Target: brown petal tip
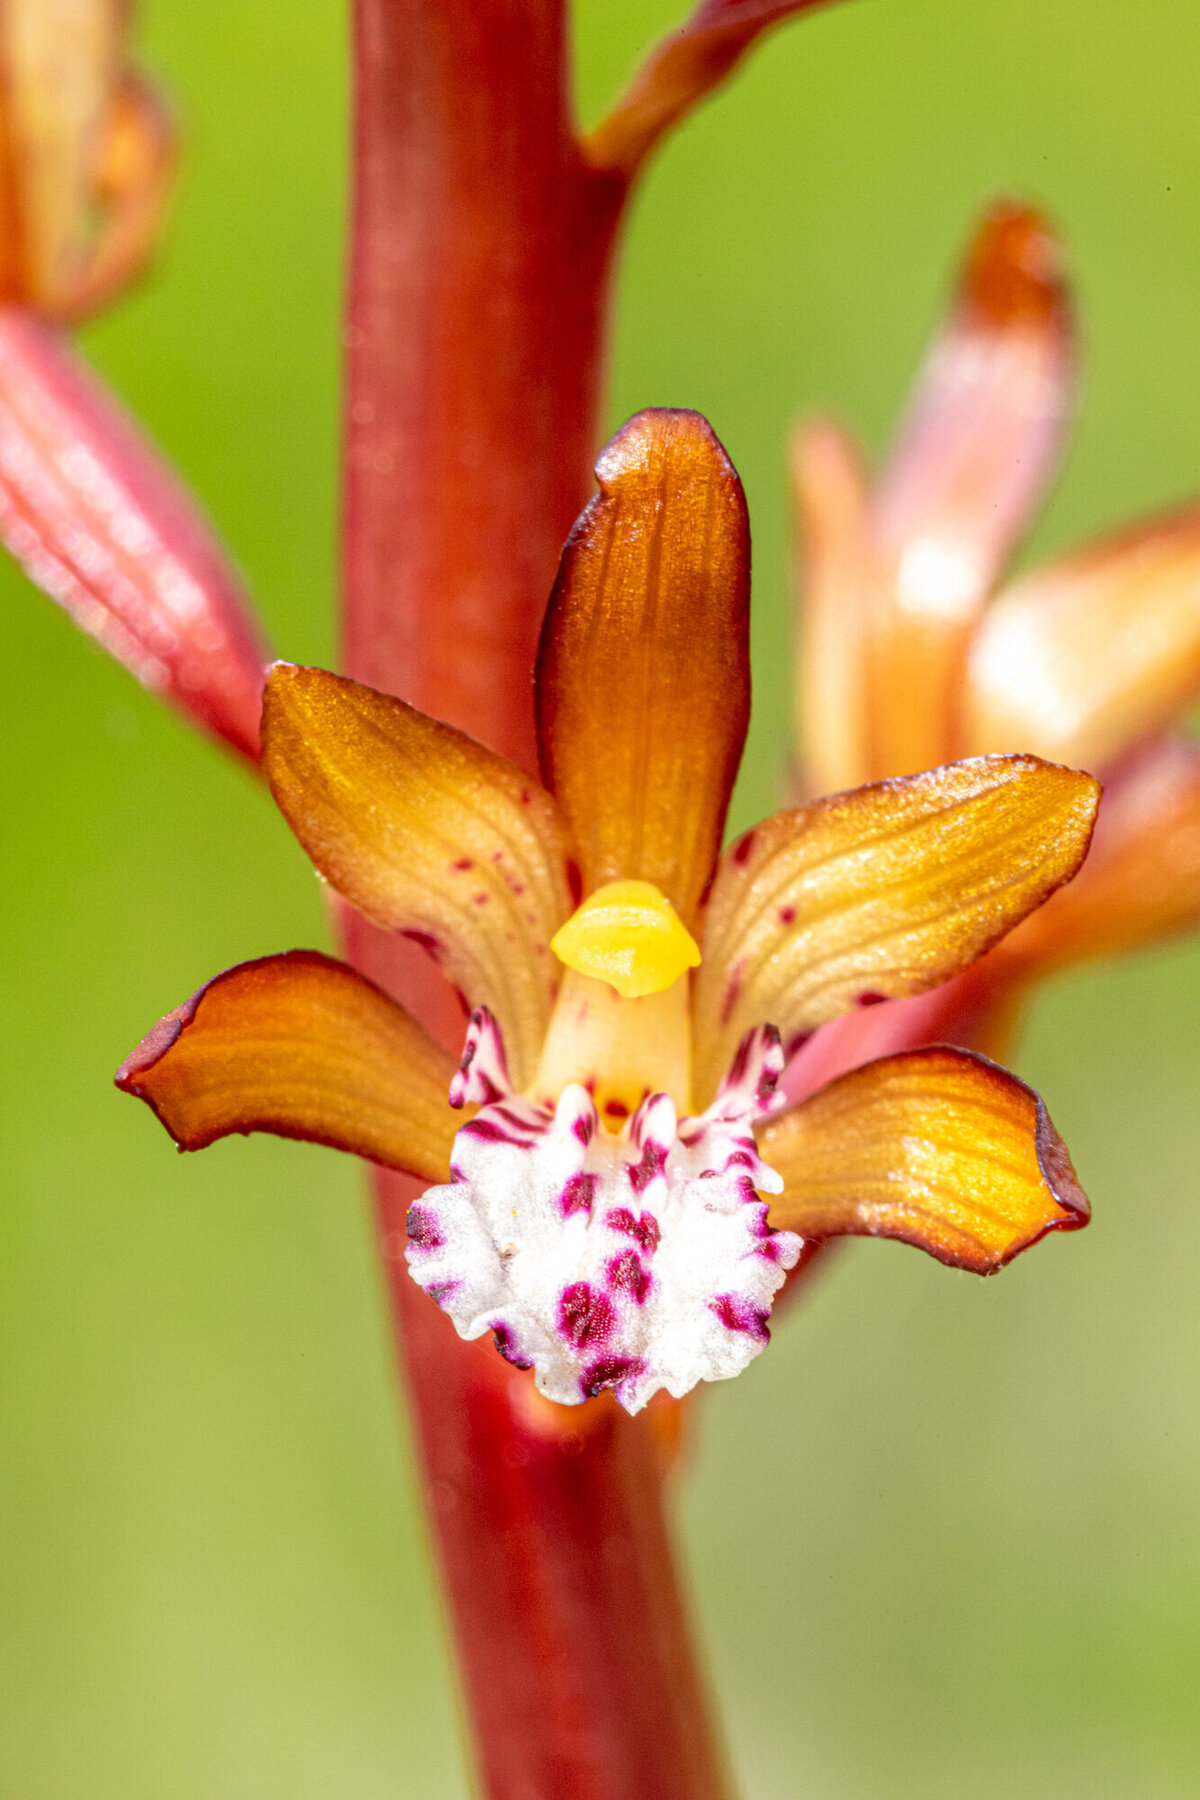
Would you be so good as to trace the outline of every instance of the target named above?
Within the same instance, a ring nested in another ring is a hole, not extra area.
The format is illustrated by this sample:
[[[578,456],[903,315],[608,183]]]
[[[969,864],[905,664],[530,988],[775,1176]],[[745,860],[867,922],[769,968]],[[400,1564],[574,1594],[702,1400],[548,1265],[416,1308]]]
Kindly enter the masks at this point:
[[[1061,245],[1046,218],[1031,206],[1009,201],[999,201],[986,213],[968,253],[961,280],[960,305],[968,317],[983,325],[998,328],[1024,324],[1047,325],[1066,312],[1067,294]]]

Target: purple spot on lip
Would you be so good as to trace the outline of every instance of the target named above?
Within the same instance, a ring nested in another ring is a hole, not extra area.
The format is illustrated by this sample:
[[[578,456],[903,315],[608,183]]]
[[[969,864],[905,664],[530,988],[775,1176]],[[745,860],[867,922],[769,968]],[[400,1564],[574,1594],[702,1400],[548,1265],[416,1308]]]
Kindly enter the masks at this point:
[[[598,1360],[585,1371],[581,1385],[587,1398],[595,1398],[603,1389],[615,1387],[627,1377],[641,1372],[644,1367],[642,1359],[634,1357],[611,1357]]]
[[[463,857],[454,862],[451,866],[454,871],[461,872],[471,869],[474,865],[473,859],[467,857]]]
[[[484,1142],[505,1143],[524,1148],[531,1148],[537,1140],[535,1136],[511,1128],[493,1118],[489,1119],[481,1114],[464,1126],[463,1131]]]
[[[796,915],[796,910],[793,906],[787,905],[780,908],[778,912],[778,916],[780,923],[786,926],[794,922]]]
[[[581,1144],[586,1148],[590,1143],[594,1134],[596,1120],[591,1113],[577,1115],[572,1123],[572,1131]]]
[[[489,895],[484,891],[473,896],[473,903],[478,906],[486,904],[489,899]]]
[[[649,1212],[643,1212],[639,1219],[629,1208],[618,1208],[610,1212],[604,1222],[609,1229],[622,1234],[632,1236],[645,1254],[652,1254],[659,1244],[661,1236],[659,1225],[655,1216]]]
[[[595,1345],[599,1347],[609,1338],[616,1324],[616,1315],[611,1301],[602,1293],[596,1292],[587,1282],[581,1281],[564,1288],[560,1298],[559,1323],[564,1335],[575,1348],[582,1349]]]
[[[732,853],[734,863],[739,866],[744,865],[751,855],[755,843],[756,831],[752,830],[743,835],[734,846]]]
[[[641,1159],[637,1164],[627,1165],[629,1178],[635,1192],[641,1194],[652,1181],[663,1173],[668,1153],[667,1147],[650,1140],[645,1144]]]
[[[493,1326],[493,1339],[496,1349],[504,1359],[519,1369],[528,1369],[534,1366],[532,1360],[522,1355],[518,1349],[515,1337],[510,1327],[502,1321]]]
[[[865,990],[857,995],[856,1004],[860,1007],[868,1007],[884,1003],[887,999],[886,995],[880,992],[872,990]]]
[[[606,1278],[610,1287],[627,1293],[640,1305],[644,1303],[651,1286],[651,1277],[642,1264],[635,1250],[630,1248],[611,1258],[606,1267]]]
[[[560,1193],[560,1206],[563,1219],[567,1218],[578,1212],[590,1213],[599,1176],[592,1173],[576,1173],[566,1181]]]
[[[813,1035],[813,1031],[800,1031],[791,1035],[784,1046],[785,1059],[789,1059],[798,1053],[810,1040]]]
[[[406,1227],[410,1245],[420,1250],[431,1251],[443,1246],[444,1240],[432,1211],[418,1202],[409,1207],[406,1219]]]
[[[769,1341],[770,1334],[767,1322],[769,1313],[758,1310],[732,1294],[722,1294],[710,1301],[710,1308],[719,1320],[727,1329],[748,1334],[764,1343]]]
[[[625,1120],[629,1115],[629,1108],[623,1101],[616,1099],[609,1099],[604,1104],[605,1115],[615,1121]]]
[[[566,867],[566,873],[568,885],[573,907],[578,907],[582,900],[583,894],[583,885],[582,874],[578,864],[573,860],[568,860]]]

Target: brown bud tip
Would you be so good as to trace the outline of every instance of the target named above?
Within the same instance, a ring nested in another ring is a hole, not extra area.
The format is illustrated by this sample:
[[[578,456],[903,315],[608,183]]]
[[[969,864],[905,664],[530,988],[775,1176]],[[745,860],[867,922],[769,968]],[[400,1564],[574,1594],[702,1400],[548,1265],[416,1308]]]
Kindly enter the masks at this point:
[[[981,222],[967,256],[961,281],[960,300],[963,311],[980,324],[995,327],[1049,324],[1066,309],[1066,293],[1061,247],[1047,220],[1033,208],[1012,201],[995,202]]]

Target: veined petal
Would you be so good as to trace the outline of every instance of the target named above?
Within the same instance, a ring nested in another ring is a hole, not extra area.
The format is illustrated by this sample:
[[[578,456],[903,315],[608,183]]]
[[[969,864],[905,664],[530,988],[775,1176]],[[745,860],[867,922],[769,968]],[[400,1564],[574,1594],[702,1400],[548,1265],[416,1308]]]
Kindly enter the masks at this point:
[[[257,758],[264,655],[249,601],[207,522],[121,408],[59,336],[19,310],[0,310],[0,540],[32,580],[141,682],[253,760]]]
[[[1024,757],[988,757],[872,785],[775,815],[748,833],[723,856],[707,909],[695,998],[698,1094],[707,1095],[745,1032],[762,1021],[776,1024],[790,1053],[797,1038],[852,1007],[923,992],[958,974],[1073,875],[1087,851],[1100,790],[1093,777]]]
[[[592,166],[632,176],[663,134],[727,78],[761,33],[798,13],[812,9],[824,0],[702,0],[682,27],[653,50],[616,106],[582,143],[583,154]]]
[[[830,421],[814,420],[797,429],[792,442],[792,477],[802,541],[798,558],[798,669],[796,690],[797,760],[807,791],[820,795],[857,785],[870,777],[864,663],[867,493],[866,478],[856,447],[845,432]]]
[[[549,948],[550,939],[571,911],[563,830],[553,800],[534,780],[469,737],[393,697],[321,670],[278,664],[269,675],[263,710],[263,764],[276,801],[320,873],[352,904],[379,924],[414,938],[428,950],[473,1006],[487,1006],[502,1024],[514,1082],[519,1089],[532,1074],[558,983],[558,965]]]
[[[567,542],[543,627],[535,687],[543,776],[565,813],[582,865],[585,893],[619,878],[649,881],[664,892],[689,927],[714,863],[749,717],[749,535],[745,502],[737,475],[708,423],[695,412],[652,410],[633,417],[610,441],[595,468],[601,492],[585,509]]]
[[[1175,715],[1200,687],[1200,504],[1195,504],[1150,521],[1041,568],[1000,595],[989,609],[972,646],[966,690],[966,734],[969,747],[996,750],[1016,746],[1099,769]]]
[[[1091,851],[1078,879],[1019,927],[998,950],[1005,966],[1030,973],[1141,947],[1195,927],[1200,917],[1200,747],[1188,741],[1169,740],[1156,746],[1106,786]]]
[[[968,257],[954,310],[922,370],[894,449],[881,476],[873,513],[869,672],[873,776],[903,774],[944,760],[957,752],[958,679],[968,634],[1056,464],[1067,407],[1072,364],[1072,332],[1057,243],[1044,219],[1027,208],[1000,204],[985,217]]]
[[[771,1224],[809,1236],[864,1235],[893,1237],[914,1244],[946,1264],[990,1274],[1052,1230],[1075,1230],[1088,1222],[1089,1209],[1065,1147],[1037,1094],[1011,1074],[970,1052],[939,1046],[900,1053],[851,1071],[790,1112],[758,1128],[759,1150],[784,1179],[784,1194],[771,1203]]]
[[[325,1144],[428,1179],[444,1179],[458,1119],[446,1100],[455,1061],[396,1003],[352,968],[317,952],[295,951],[242,964],[216,977],[157,1025],[117,1072],[117,1086],[147,1102],[182,1150],[197,1150],[226,1135],[259,1131]]]

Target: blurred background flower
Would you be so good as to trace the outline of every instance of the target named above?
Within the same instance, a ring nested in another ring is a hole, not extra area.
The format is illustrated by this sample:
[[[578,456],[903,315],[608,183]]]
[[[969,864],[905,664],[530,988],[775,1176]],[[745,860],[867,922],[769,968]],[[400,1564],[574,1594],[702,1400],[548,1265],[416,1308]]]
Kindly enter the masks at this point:
[[[179,726],[4,569],[6,731],[3,1296],[4,1477],[1,1789],[23,1800],[266,1800],[466,1793],[423,1531],[397,1441],[384,1314],[354,1171],[319,1153],[253,1140],[180,1161],[107,1086],[112,1067],[170,993],[190,991],[221,962],[319,938],[321,904],[287,836],[241,771]],[[733,1396],[712,1395],[684,1510],[702,1624],[743,1783],[750,1796],[864,1800],[1192,1796],[1200,1773],[1200,1623],[1197,1189],[1200,949],[1186,943],[1117,968],[1070,975],[1038,1003],[1019,1069],[1049,1094],[1095,1207],[1092,1229],[983,1285],[881,1244],[832,1264]],[[1022,567],[1185,496],[1196,486],[1200,375],[1194,320],[1200,280],[1200,124],[1193,101],[1200,19],[1179,0],[970,8],[958,0],[867,0],[808,19],[764,44],[732,88],[666,148],[639,200],[630,235],[609,419],[648,404],[690,404],[710,415],[746,481],[756,543],[756,711],[735,825],[777,805],[790,720],[785,436],[798,407],[832,409],[881,452],[979,206],[998,190],[1028,195],[1060,225],[1078,286],[1084,400],[1068,463]],[[176,224],[153,282],[86,332],[86,348],[203,496],[289,658],[330,662],[345,64],[342,9],[331,0],[154,0],[140,57],[176,94],[189,136]],[[580,0],[582,112],[594,119],[649,40],[683,11],[673,0]]]

